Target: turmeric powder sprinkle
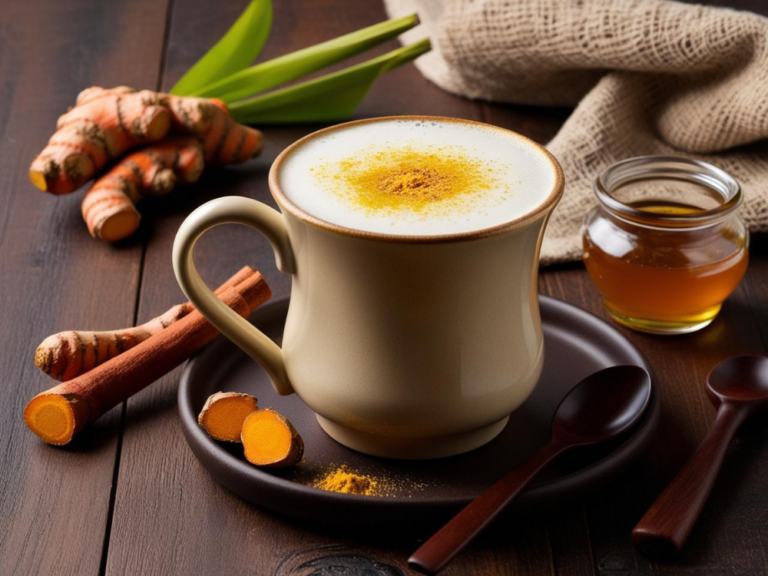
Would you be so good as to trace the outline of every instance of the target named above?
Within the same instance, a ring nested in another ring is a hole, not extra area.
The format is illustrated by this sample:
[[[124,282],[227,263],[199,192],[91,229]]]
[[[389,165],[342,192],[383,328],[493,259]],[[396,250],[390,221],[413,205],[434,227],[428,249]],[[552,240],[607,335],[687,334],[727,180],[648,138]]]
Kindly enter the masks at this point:
[[[489,163],[480,159],[471,157],[457,148],[448,146],[419,149],[411,146],[395,147],[384,147],[378,146],[362,150],[351,157],[337,162],[329,162],[312,169],[320,182],[348,199],[354,206],[369,210],[405,210],[415,212],[445,208],[454,208],[460,203],[470,202],[502,187],[497,170]]]
[[[354,469],[345,464],[339,465],[335,464],[319,465],[305,461],[303,469],[297,470],[298,474],[294,476],[295,480],[303,484],[322,490],[344,494],[378,497],[411,497],[415,494],[421,493],[429,487],[428,483],[415,480],[408,475],[383,473],[373,474]]]
[[[323,477],[318,480],[313,486],[323,490],[347,494],[365,495],[369,496],[376,495],[379,482],[371,477],[353,473],[343,466],[329,472]]]

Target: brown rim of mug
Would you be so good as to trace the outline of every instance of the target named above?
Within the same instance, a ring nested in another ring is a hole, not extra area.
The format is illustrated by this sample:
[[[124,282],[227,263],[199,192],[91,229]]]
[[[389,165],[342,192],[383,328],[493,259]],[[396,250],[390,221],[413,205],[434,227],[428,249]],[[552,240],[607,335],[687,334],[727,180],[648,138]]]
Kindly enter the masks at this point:
[[[480,239],[500,234],[544,215],[558,202],[562,195],[564,186],[564,177],[560,165],[551,153],[534,141],[513,131],[485,123],[457,118],[419,115],[402,115],[362,119],[334,125],[314,132],[296,141],[280,153],[272,165],[269,175],[269,186],[271,194],[279,206],[300,220],[331,232],[358,238],[406,243],[433,243]],[[277,175],[282,162],[290,153],[310,140],[337,130],[352,126],[378,122],[400,120],[414,120],[463,123],[501,132],[518,139],[529,145],[542,154],[550,163],[555,173],[555,180],[552,190],[543,202],[531,211],[521,216],[498,225],[474,231],[448,234],[416,236],[388,234],[358,230],[331,223],[302,210],[285,195],[280,188]]]

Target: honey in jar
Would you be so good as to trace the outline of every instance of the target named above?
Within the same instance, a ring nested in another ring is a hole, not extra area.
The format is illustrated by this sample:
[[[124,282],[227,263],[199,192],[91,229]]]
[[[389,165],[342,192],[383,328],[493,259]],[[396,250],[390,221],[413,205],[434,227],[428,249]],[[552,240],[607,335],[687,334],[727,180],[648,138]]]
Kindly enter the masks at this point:
[[[746,270],[748,259],[748,233],[736,210],[741,202],[742,194],[738,183],[725,172],[706,163],[671,157],[643,157],[623,161],[606,170],[595,182],[595,191],[600,203],[586,218],[583,234],[584,263],[610,314],[615,320],[631,328],[659,334],[678,334],[702,329],[714,319],[726,298],[735,290]]]

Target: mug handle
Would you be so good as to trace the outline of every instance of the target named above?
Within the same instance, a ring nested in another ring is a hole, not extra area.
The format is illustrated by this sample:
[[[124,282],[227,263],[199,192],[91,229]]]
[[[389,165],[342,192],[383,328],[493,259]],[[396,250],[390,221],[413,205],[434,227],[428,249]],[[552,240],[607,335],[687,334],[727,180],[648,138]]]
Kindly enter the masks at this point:
[[[195,266],[193,254],[194,246],[203,233],[216,226],[230,223],[243,224],[259,231],[267,237],[275,253],[278,270],[292,275],[295,271],[295,260],[283,217],[279,212],[258,201],[242,197],[230,196],[209,201],[192,212],[182,224],[176,235],[173,248],[173,265],[176,278],[183,292],[208,321],[261,365],[270,377],[273,386],[279,395],[288,395],[294,392],[286,371],[282,351],[272,340],[223,303],[202,280]]]

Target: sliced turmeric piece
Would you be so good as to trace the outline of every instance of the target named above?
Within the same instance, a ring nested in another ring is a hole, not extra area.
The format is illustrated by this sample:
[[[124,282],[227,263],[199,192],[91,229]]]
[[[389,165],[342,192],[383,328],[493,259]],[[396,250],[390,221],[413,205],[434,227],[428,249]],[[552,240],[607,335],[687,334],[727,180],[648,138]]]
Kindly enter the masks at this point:
[[[243,424],[241,436],[246,459],[255,466],[278,468],[289,467],[300,461],[303,455],[304,443],[297,431],[285,417],[272,409],[263,409],[248,415]]]
[[[27,426],[47,443],[53,445],[67,445],[88,419],[89,415],[89,406],[73,395],[44,393],[35,397],[29,402],[24,411],[24,419]]]
[[[237,443],[241,443],[241,433],[246,417],[258,409],[256,398],[248,394],[235,392],[218,392],[209,397],[199,415],[198,420],[199,425],[214,439]]]

